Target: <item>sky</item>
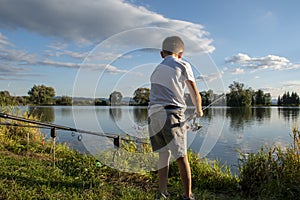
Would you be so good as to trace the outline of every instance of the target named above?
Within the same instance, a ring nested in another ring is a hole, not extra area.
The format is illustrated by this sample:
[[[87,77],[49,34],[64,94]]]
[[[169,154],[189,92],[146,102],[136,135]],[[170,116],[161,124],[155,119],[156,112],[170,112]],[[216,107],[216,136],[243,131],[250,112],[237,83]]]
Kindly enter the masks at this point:
[[[235,81],[239,82],[255,90],[260,89],[271,94],[274,99],[286,91],[300,93],[300,54],[300,27],[298,22],[300,2],[296,0],[281,1],[277,0],[228,0],[224,1],[214,0],[192,0],[188,1],[166,0],[162,1],[142,0],[0,0],[0,91],[7,90],[12,95],[25,95],[35,85],[44,85],[54,87],[57,96],[102,97],[106,98],[114,91],[119,91],[125,96],[132,96],[137,87],[149,87],[150,75],[154,68],[161,60],[159,53],[162,40],[166,37],[172,35],[178,35],[183,38],[185,45],[184,59],[192,64],[199,91],[211,89],[216,93],[228,92],[228,86]]]

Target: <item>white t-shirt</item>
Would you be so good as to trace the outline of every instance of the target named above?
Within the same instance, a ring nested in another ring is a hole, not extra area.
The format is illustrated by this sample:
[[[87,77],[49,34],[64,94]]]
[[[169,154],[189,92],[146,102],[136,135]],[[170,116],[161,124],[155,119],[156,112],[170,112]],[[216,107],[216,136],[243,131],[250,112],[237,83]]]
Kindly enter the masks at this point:
[[[178,59],[172,56],[167,56],[156,68],[153,72],[150,79],[151,83],[150,100],[149,106],[166,106],[171,105],[179,107],[185,109],[186,105],[184,97],[184,93],[186,85],[186,81],[189,80],[195,82],[195,80],[190,64],[180,59]]]

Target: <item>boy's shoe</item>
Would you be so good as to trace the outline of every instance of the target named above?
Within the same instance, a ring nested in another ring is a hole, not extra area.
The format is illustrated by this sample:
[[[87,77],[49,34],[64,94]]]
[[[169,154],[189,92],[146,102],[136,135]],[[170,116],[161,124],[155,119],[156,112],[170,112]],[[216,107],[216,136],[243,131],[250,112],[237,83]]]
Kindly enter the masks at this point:
[[[164,194],[160,192],[159,192],[155,200],[166,200],[170,198],[170,194],[169,193],[165,194]]]
[[[182,200],[195,200],[193,193],[191,197],[184,197],[182,194]]]

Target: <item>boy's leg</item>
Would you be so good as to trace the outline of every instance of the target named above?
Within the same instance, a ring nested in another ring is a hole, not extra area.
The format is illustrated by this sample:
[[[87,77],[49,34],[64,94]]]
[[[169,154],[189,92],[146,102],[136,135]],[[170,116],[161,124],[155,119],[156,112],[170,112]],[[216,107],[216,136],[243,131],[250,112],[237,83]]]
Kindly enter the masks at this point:
[[[168,149],[167,151],[161,152],[159,152],[158,170],[159,192],[166,194],[167,192],[168,174],[169,170],[169,162],[171,154],[171,153]]]
[[[185,157],[181,157],[176,160],[179,168],[181,178],[184,191],[184,196],[187,197],[191,197],[192,195],[192,186],[191,171],[187,155],[183,156]]]

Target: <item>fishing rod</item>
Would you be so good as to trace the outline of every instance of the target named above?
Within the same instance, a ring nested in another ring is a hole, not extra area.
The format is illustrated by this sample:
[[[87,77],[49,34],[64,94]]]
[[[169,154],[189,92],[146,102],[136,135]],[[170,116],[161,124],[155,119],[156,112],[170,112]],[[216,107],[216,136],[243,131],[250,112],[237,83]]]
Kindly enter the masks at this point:
[[[114,145],[118,147],[120,147],[121,143],[121,140],[126,141],[132,141],[143,144],[148,144],[148,142],[143,138],[132,136],[131,135],[129,139],[127,138],[122,137],[118,134],[108,134],[78,129],[66,126],[59,125],[51,123],[42,122],[25,118],[7,114],[5,113],[1,113],[0,111],[0,118],[3,118],[18,121],[25,122],[31,124],[40,125],[34,127],[36,128],[51,129],[51,137],[54,138],[56,137],[56,129],[68,131],[93,135],[98,136],[106,137],[114,140]],[[199,130],[202,127],[200,123],[196,123],[195,121],[197,117],[197,115],[196,114],[192,114],[182,123],[186,123],[192,120],[193,120],[192,126],[192,130],[195,131]],[[225,94],[223,94],[208,105],[204,108],[203,107],[203,111],[207,109],[217,102],[223,98],[224,98]],[[18,126],[26,126],[24,125],[14,124],[10,123],[1,123],[1,125]],[[26,127],[30,127],[29,125]]]
[[[126,141],[134,141],[138,143],[146,144],[148,142],[143,141],[141,138],[132,136],[131,135],[129,139],[127,138],[121,137],[120,135],[116,134],[108,134],[90,131],[78,129],[66,126],[59,125],[51,123],[42,122],[34,120],[27,119],[25,118],[7,114],[5,113],[1,113],[0,111],[0,118],[3,118],[18,121],[25,122],[31,124],[39,125],[38,129],[39,128],[46,128],[51,129],[51,137],[56,137],[56,129],[63,130],[80,133],[84,133],[92,135],[106,137],[112,139],[114,139],[114,142],[115,146],[120,147],[121,143],[121,140]],[[5,125],[12,125],[17,126],[17,124],[14,124],[8,123]]]
[[[192,120],[194,121],[191,124],[191,130],[193,131],[197,131],[203,126],[199,123],[196,123],[197,115],[198,114],[193,113],[195,114],[192,114],[188,117],[187,118],[183,123],[186,123]],[[226,95],[227,94],[223,94],[201,110],[203,111],[207,109],[213,105],[217,102],[224,98]]]

